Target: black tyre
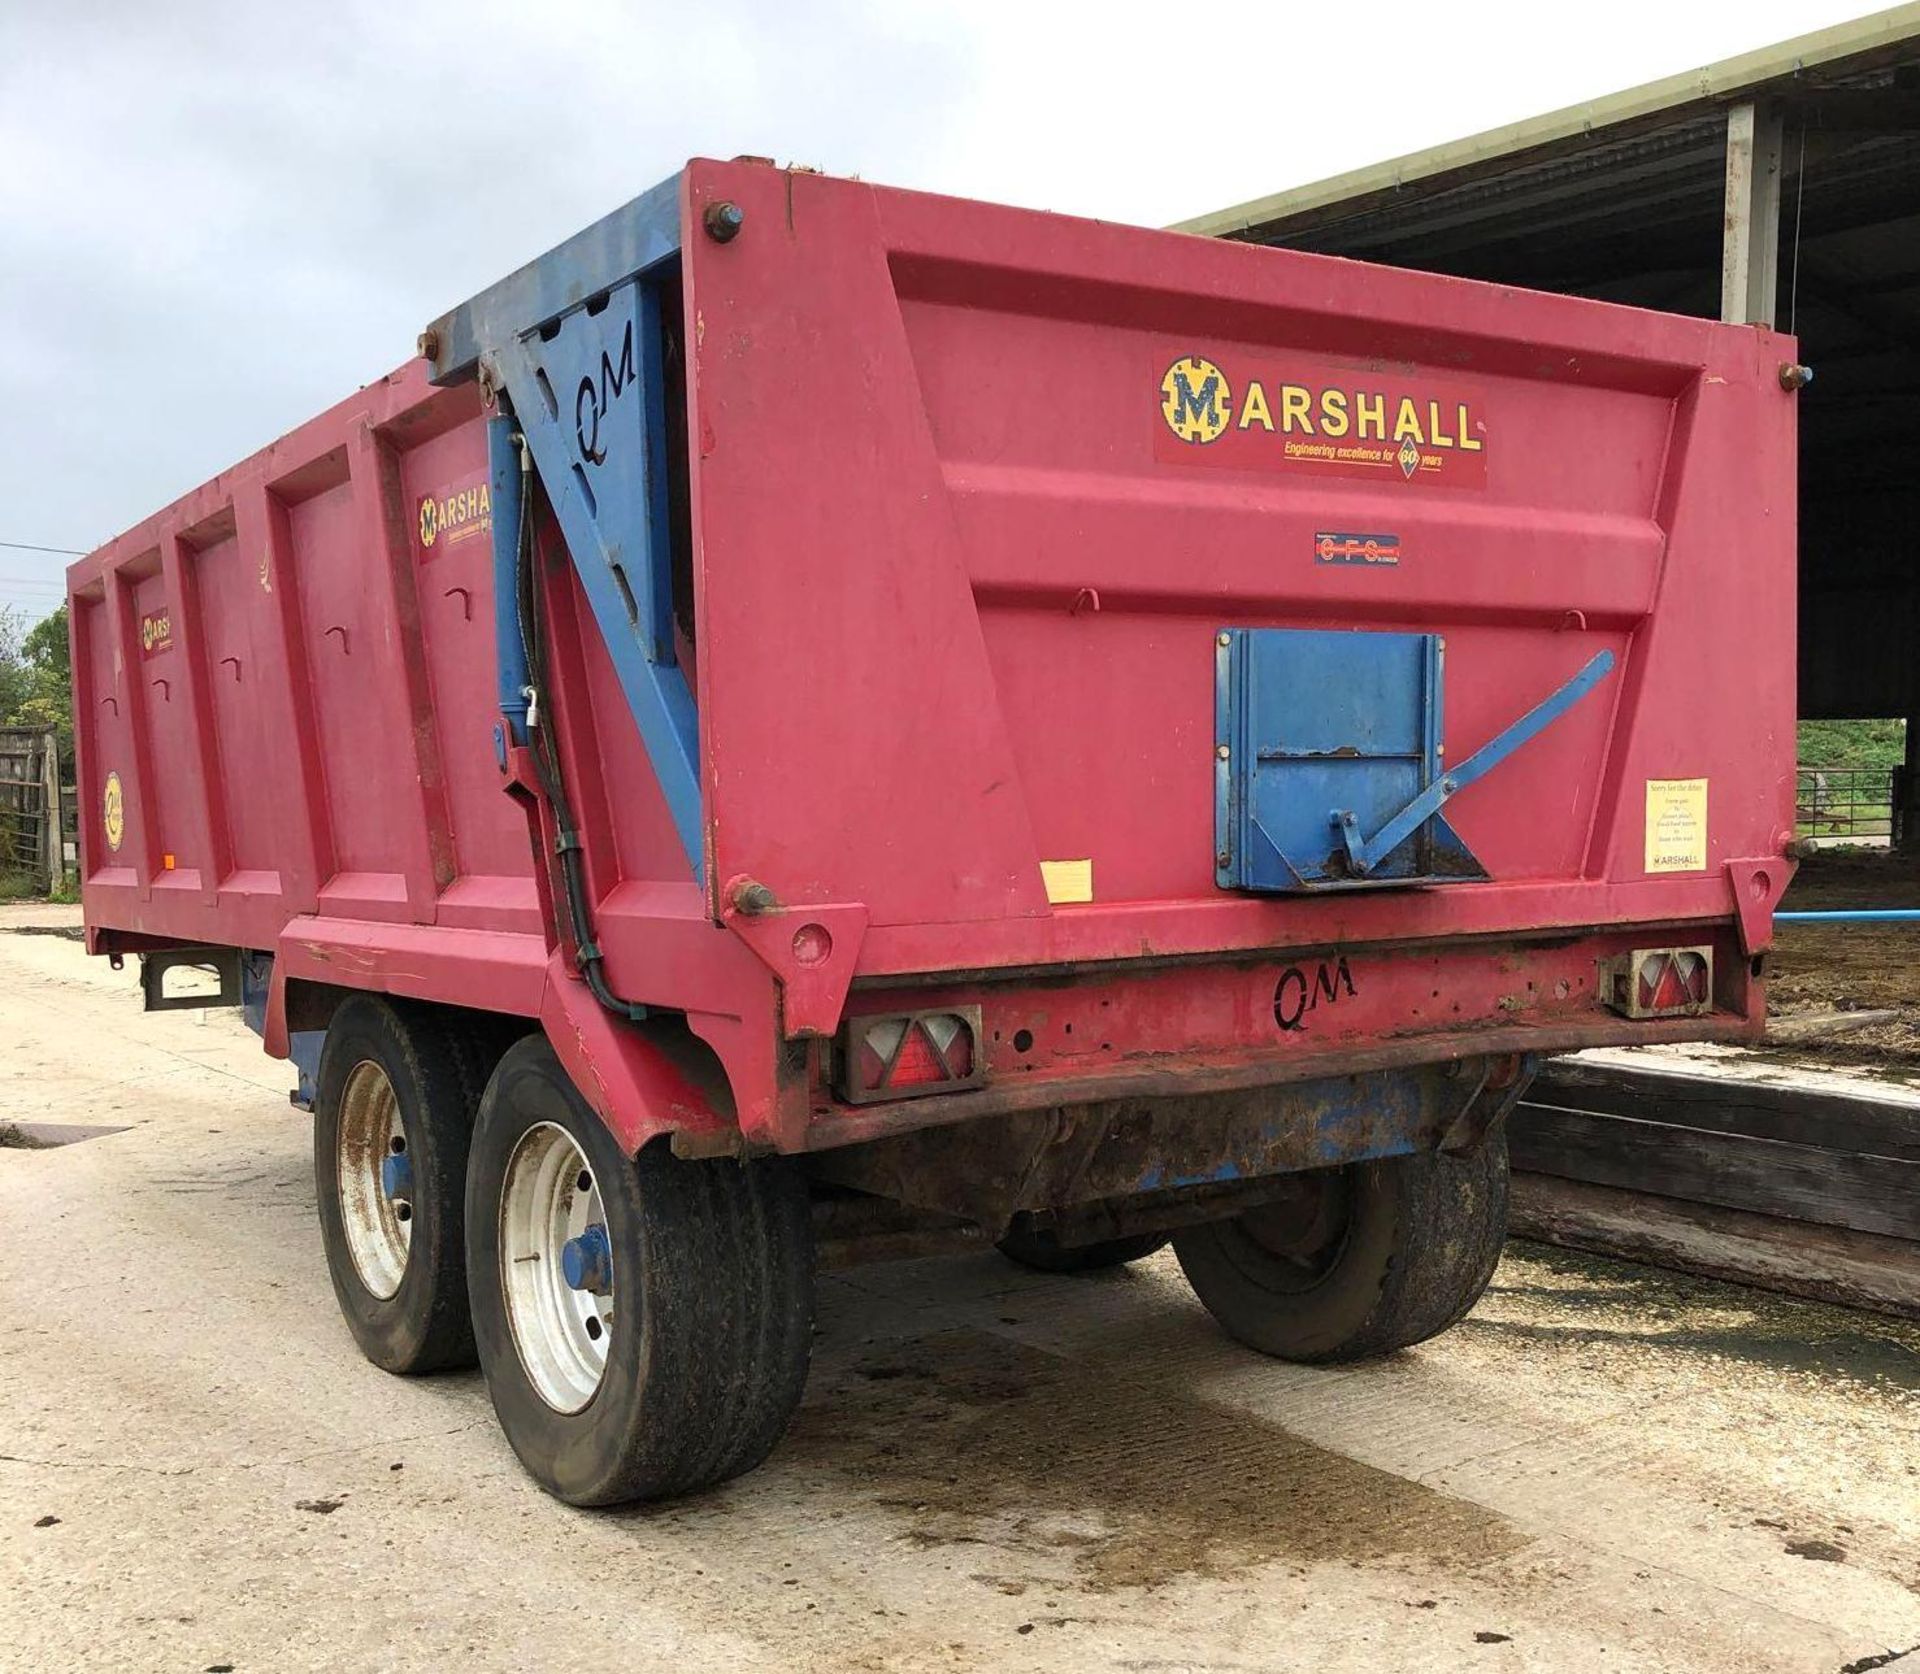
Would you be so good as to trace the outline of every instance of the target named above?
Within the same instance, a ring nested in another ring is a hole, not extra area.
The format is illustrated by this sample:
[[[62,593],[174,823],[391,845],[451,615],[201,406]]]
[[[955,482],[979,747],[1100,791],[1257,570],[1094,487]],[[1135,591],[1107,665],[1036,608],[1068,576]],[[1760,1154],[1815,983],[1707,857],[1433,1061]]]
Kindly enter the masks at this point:
[[[464,1192],[468,1148],[487,1058],[478,1038],[451,1014],[361,993],[340,1004],[326,1031],[314,1107],[314,1162],[320,1224],[332,1284],[348,1327],[368,1359],[390,1373],[414,1374],[467,1366],[475,1360],[466,1284]]]
[[[1469,1155],[1426,1154],[1375,1161],[1296,1177],[1289,1195],[1229,1220],[1184,1229],[1174,1235],[1175,1254],[1200,1300],[1231,1335],[1261,1352],[1297,1362],[1339,1362],[1379,1356],[1430,1338],[1460,1320],[1479,1299],[1497,1263],[1507,1230],[1508,1172],[1504,1133],[1495,1133]]]
[[[1073,1246],[1061,1244],[1053,1232],[1017,1225],[996,1243],[1000,1252],[1018,1264],[1039,1271],[1055,1273],[1083,1273],[1108,1269],[1148,1257],[1168,1243],[1167,1233],[1140,1234]]]
[[[545,1489],[567,1502],[588,1506],[671,1497],[726,1480],[761,1463],[784,1432],[804,1389],[811,1346],[813,1295],[812,1231],[805,1180],[788,1159],[682,1161],[658,1144],[630,1160],[573,1086],[543,1036],[531,1036],[506,1051],[483,1097],[467,1178],[468,1267],[478,1350],[496,1414],[516,1455]]]

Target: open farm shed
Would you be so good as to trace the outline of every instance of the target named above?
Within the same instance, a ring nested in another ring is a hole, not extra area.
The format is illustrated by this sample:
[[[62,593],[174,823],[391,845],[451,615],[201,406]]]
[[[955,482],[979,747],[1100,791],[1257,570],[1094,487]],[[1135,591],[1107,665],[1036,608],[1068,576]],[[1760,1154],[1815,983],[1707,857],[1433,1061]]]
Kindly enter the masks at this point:
[[[1895,775],[1893,825],[1904,845],[1920,843],[1920,559],[1920,5],[1909,4],[1645,86],[1192,219],[1183,230],[1795,331],[1815,380],[1801,392],[1799,711],[1803,719],[1907,718],[1906,770]]]

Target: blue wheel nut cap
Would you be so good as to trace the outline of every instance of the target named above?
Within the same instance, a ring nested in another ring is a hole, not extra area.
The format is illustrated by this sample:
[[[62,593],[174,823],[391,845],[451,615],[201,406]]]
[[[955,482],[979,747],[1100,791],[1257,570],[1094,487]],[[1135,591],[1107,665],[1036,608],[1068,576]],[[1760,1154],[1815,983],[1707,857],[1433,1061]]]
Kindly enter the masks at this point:
[[[406,1153],[388,1155],[383,1160],[381,1170],[382,1189],[389,1199],[405,1198],[411,1195],[413,1185],[410,1158]]]
[[[604,1295],[611,1286],[611,1249],[605,1226],[596,1222],[564,1245],[561,1254],[562,1273],[570,1288]]]

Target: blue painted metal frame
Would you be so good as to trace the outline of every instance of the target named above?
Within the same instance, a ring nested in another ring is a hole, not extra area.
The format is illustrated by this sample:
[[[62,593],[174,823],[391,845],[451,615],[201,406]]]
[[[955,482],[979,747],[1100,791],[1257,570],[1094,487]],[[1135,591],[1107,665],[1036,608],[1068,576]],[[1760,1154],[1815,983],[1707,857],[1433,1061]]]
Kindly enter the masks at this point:
[[[1484,880],[1487,874],[1439,811],[1453,795],[1482,776],[1587,695],[1614,666],[1611,652],[1600,651],[1579,673],[1456,767],[1443,767],[1444,640],[1437,635],[1323,630],[1228,629],[1216,638],[1216,881],[1224,888],[1295,892]]]
[[[697,710],[674,646],[667,483],[668,459],[659,280],[680,250],[681,178],[677,174],[430,326],[435,381],[448,384],[477,374],[505,395],[545,489],[696,879],[705,879]],[[509,653],[519,669],[517,600],[500,582],[518,562],[516,517],[510,526],[495,483],[496,604],[503,710],[512,726]],[[501,454],[489,443],[496,474]]]
[[[240,954],[241,1004],[243,1023],[257,1034],[264,1035],[273,968],[273,955],[259,951],[242,950]],[[290,1057],[297,1073],[297,1086],[288,1096],[295,1107],[311,1112],[317,1093],[317,1080],[326,1034],[324,1030],[292,1031],[289,1036]]]
[[[680,247],[681,174],[675,174],[433,322],[426,333],[432,347],[432,382],[445,386],[475,377],[485,353],[514,334],[536,329],[587,303],[592,297],[629,277],[656,269],[676,256]]]

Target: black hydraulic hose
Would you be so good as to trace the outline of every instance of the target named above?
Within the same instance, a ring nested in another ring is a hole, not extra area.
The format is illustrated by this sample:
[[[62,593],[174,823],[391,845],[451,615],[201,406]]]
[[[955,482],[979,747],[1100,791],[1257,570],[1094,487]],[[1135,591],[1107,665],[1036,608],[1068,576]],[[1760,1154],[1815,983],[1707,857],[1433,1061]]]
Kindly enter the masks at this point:
[[[565,786],[558,744],[545,720],[549,712],[545,630],[538,578],[535,574],[530,461],[524,436],[520,440],[523,489],[520,499],[520,525],[516,545],[516,589],[522,641],[527,663],[530,700],[527,725],[537,777],[551,809],[555,826],[554,849],[561,877],[561,899],[579,973],[596,1000],[604,1009],[631,1022],[646,1018],[648,1008],[620,999],[608,986],[602,968],[603,955],[595,938],[585,876],[583,850]]]

